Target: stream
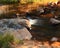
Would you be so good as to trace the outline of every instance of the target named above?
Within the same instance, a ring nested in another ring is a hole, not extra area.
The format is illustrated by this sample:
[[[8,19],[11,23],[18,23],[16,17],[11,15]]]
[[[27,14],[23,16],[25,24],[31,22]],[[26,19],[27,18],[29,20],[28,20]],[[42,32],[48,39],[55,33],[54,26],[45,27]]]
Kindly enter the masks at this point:
[[[56,24],[55,26],[55,24],[51,24],[49,21],[49,19],[44,18],[40,18],[38,19],[34,19],[30,20],[31,24],[32,24],[32,28],[31,32],[33,36],[33,38],[37,39],[38,40],[49,40],[53,37],[57,37],[60,38],[60,24]]]

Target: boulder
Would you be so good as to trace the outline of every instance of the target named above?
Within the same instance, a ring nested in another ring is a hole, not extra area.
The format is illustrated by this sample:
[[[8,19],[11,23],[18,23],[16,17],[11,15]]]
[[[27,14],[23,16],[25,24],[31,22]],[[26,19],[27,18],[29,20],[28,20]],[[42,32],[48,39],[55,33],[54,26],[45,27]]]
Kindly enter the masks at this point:
[[[60,20],[54,19],[56,18],[51,18],[50,21],[52,24],[59,24],[60,22]]]
[[[14,36],[15,39],[23,40],[28,39],[26,40],[30,40],[32,37],[31,33],[24,27],[25,28],[19,29],[16,30],[11,28],[11,29],[8,28],[2,32],[5,33],[3,34],[8,33]]]
[[[23,26],[19,24],[22,22],[20,22],[16,19],[3,19],[1,20],[0,21],[0,33],[4,34],[7,33],[11,34],[12,35],[17,39],[23,40],[26,39],[30,40],[32,37],[31,33]],[[22,20],[24,20],[23,18]]]
[[[58,41],[58,38],[57,37],[53,37],[52,36],[51,41]]]

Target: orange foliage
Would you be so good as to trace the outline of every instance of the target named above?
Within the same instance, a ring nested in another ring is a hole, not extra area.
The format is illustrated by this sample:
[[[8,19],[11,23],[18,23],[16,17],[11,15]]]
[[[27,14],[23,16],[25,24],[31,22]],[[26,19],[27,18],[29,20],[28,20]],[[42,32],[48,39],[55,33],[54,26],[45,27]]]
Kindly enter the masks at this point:
[[[19,6],[18,7],[18,11],[24,12],[28,12],[26,11],[30,12],[32,10],[38,9],[36,8],[39,7],[39,4],[33,3],[34,4],[29,4],[22,6],[23,5]]]
[[[48,14],[42,15],[42,17],[46,18],[50,18],[54,16],[54,15],[50,13]]]
[[[48,41],[43,43],[45,44],[43,45],[47,46],[50,46]]]
[[[60,42],[55,42],[51,44],[53,45],[51,46],[60,46]]]

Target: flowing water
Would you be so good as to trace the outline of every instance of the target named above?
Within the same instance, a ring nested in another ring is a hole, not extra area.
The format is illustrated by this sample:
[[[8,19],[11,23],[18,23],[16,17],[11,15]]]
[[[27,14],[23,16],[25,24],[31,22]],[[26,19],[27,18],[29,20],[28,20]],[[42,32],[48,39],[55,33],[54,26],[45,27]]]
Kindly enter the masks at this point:
[[[49,19],[39,18],[41,19],[31,19],[30,21],[32,25],[32,29],[31,32],[33,36],[33,38],[40,40],[43,39],[41,40],[46,40],[44,39],[49,40],[53,37],[58,37],[59,39],[60,35],[60,24],[54,25],[52,25],[49,21]]]

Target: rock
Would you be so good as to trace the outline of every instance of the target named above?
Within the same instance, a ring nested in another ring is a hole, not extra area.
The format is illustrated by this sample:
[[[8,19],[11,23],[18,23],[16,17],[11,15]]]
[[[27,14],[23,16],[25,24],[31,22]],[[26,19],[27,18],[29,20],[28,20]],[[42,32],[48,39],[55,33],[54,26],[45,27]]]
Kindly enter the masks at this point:
[[[25,28],[14,30],[16,29],[9,29],[5,30],[5,33],[10,32],[8,33],[12,35],[17,39],[24,40],[25,39],[29,40],[33,37],[32,36],[28,30],[24,27]]]
[[[51,41],[58,41],[58,38],[57,37],[53,37],[52,36]]]
[[[12,35],[17,39],[24,40],[22,39],[26,39],[30,40],[32,37],[31,33],[23,26],[20,24],[21,22],[26,21],[24,19],[20,20],[20,21],[16,19],[2,19],[4,20],[0,20],[0,33],[4,34],[7,33],[11,34]]]
[[[52,24],[59,24],[60,22],[60,20],[54,19],[56,18],[51,18],[50,21]]]
[[[32,36],[29,31],[25,28],[21,29],[16,31],[20,32],[17,34],[21,33],[20,34],[19,38],[22,39],[26,39],[30,40]],[[18,36],[17,35],[17,37],[18,37]]]

